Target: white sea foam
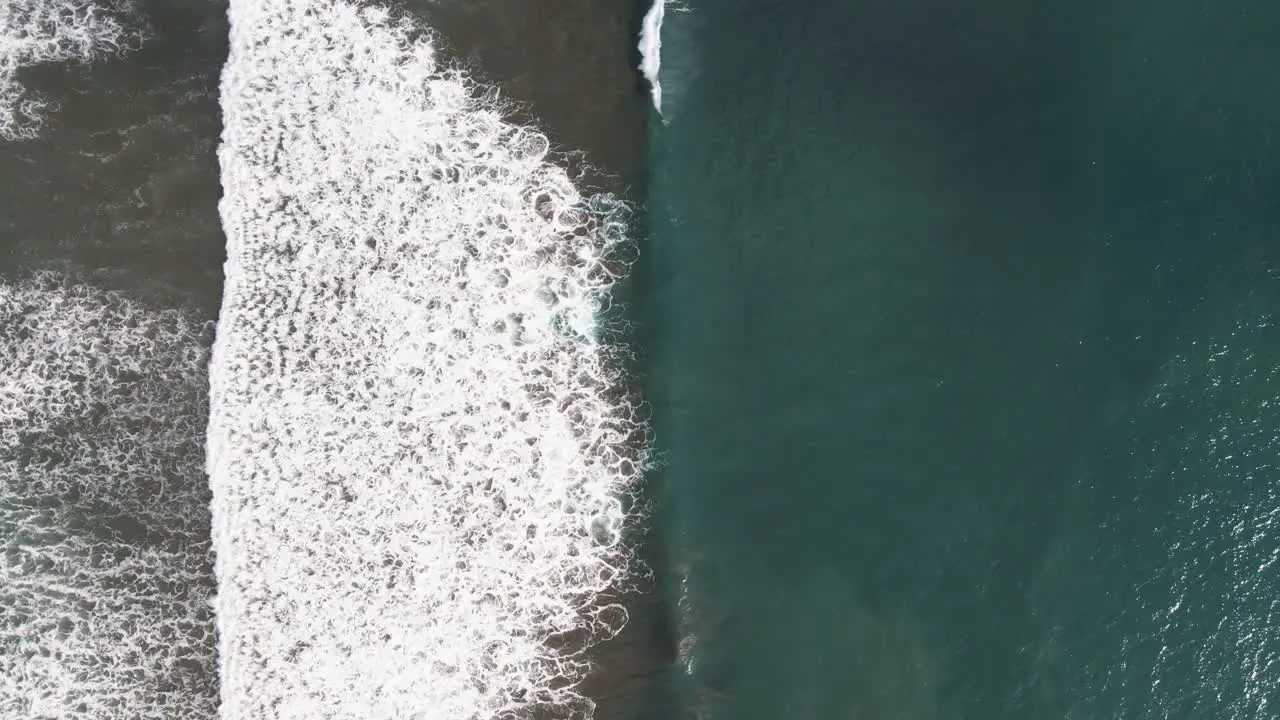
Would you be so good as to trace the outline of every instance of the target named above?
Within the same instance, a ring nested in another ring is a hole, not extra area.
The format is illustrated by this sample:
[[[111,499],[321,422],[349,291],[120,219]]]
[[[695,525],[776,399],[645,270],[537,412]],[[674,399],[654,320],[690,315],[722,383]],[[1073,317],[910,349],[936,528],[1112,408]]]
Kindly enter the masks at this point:
[[[22,68],[43,63],[73,61],[88,62],[103,54],[120,50],[138,36],[122,20],[131,10],[131,0],[4,0],[0,5],[0,139],[10,140],[34,137],[41,118],[50,107],[50,101],[27,92],[18,81],[17,73]]]
[[[161,720],[214,718],[216,700],[208,510],[202,466],[208,330],[178,311],[157,311],[122,295],[42,274],[23,282],[0,285],[0,542],[0,717],[18,719]]]
[[[213,492],[223,719],[513,718],[539,708],[558,717],[589,717],[592,705],[576,689],[586,669],[584,643],[613,635],[625,620],[625,610],[598,599],[634,574],[632,558],[619,538],[641,464],[644,427],[596,323],[619,268],[608,259],[624,240],[626,208],[610,198],[582,198],[565,172],[548,161],[548,141],[535,130],[509,125],[465,77],[438,67],[430,39],[378,8],[359,9],[339,0],[231,0],[231,54],[223,77],[222,214],[228,239],[225,295],[212,359],[208,467]]]
[[[654,0],[643,19],[639,39],[639,50],[641,57],[641,71],[650,84],[653,104],[660,116],[662,111],[662,94],[659,77],[661,58],[661,31],[667,0]]]

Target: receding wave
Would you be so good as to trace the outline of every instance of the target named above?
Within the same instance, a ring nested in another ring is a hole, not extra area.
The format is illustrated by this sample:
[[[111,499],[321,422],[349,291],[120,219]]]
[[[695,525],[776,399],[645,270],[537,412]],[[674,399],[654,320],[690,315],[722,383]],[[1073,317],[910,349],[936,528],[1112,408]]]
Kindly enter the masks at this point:
[[[0,284],[0,533],[5,557],[0,565],[0,717],[111,720],[213,718],[216,701],[208,508],[201,449],[207,410],[205,365],[211,329],[178,310],[156,310],[126,296],[46,273],[18,283]]]
[[[588,666],[585,646],[617,632],[627,613],[599,598],[634,575],[634,561],[621,536],[643,461],[644,424],[623,385],[618,355],[598,327],[626,240],[626,207],[610,197],[585,198],[548,156],[548,141],[539,132],[507,123],[490,95],[437,63],[430,36],[381,10],[326,0],[232,0],[231,54],[223,77],[222,214],[227,237],[226,286],[213,354],[208,452],[217,560],[223,718],[491,718],[541,711],[589,716],[593,706],[576,689]]]
[[[21,68],[44,63],[73,61],[89,62],[103,54],[119,50],[137,37],[136,30],[129,29],[123,19],[131,14],[132,6],[130,0],[27,0],[0,3],[0,139],[10,140],[33,137],[43,116],[50,108],[50,100],[30,94],[19,82],[16,75]]]

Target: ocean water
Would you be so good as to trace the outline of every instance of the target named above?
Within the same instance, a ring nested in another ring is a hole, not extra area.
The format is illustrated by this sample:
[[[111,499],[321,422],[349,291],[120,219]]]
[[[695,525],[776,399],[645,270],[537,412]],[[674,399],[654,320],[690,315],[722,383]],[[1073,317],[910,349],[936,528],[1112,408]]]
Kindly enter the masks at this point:
[[[1280,110],[1270,39],[1280,24],[1275,6],[1260,2],[935,3],[850,1],[717,3],[684,0],[667,4],[661,38],[662,117],[650,131],[649,214],[653,229],[644,267],[648,383],[663,470],[654,476],[671,557],[669,599],[679,616],[681,659],[668,678],[698,718],[1275,718],[1280,638],[1277,628],[1276,363],[1277,242],[1275,130]]]
[[[1279,717],[1277,385],[1280,264],[1275,206],[1280,83],[1272,69],[1280,11],[1261,1],[984,2],[963,7],[912,0],[818,0],[811,3],[595,0],[405,0],[0,0],[0,718],[438,718],[765,719],[1254,719]]]
[[[215,2],[60,2],[37,0],[0,5],[0,548],[0,718],[127,718],[204,720],[216,716],[218,691],[208,489],[202,454],[208,413],[206,368],[221,279],[222,237],[216,214],[217,73],[226,49],[225,16]]]

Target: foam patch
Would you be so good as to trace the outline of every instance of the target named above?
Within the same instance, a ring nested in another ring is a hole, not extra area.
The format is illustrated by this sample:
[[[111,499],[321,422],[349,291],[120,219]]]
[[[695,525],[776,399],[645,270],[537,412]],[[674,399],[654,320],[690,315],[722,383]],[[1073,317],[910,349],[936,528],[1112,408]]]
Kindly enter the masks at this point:
[[[0,718],[158,720],[214,718],[216,711],[216,678],[211,601],[213,591],[207,490],[202,469],[202,442],[207,409],[205,370],[210,328],[177,310],[155,310],[125,296],[43,273],[23,282],[0,286],[0,537],[5,555],[0,563]]]
[[[593,705],[576,690],[588,667],[584,648],[619,631],[626,610],[599,599],[634,577],[637,567],[621,536],[633,513],[628,502],[645,462],[645,423],[620,371],[621,351],[606,342],[599,324],[627,248],[627,207],[611,197],[583,197],[563,170],[548,160],[549,141],[536,130],[507,123],[498,104],[465,77],[438,66],[430,36],[385,11],[326,0],[232,0],[231,55],[223,78],[222,215],[228,238],[227,282],[212,363],[208,466],[214,497],[223,718],[499,718],[548,709],[559,717],[590,716]]]

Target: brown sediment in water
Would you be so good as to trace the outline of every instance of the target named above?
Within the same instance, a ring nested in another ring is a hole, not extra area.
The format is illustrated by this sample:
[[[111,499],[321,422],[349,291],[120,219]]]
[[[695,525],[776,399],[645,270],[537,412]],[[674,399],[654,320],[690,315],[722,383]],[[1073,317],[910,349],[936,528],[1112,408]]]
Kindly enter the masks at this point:
[[[482,84],[498,88],[500,98],[513,109],[510,121],[535,126],[547,135],[558,156],[585,191],[599,190],[632,197],[639,186],[649,99],[637,67],[636,34],[645,8],[634,0],[405,0],[403,7],[438,33],[437,48],[445,62],[459,65]],[[639,561],[653,576],[636,580],[633,587],[599,599],[600,606],[616,603],[624,606],[630,619],[618,635],[587,650],[593,668],[580,689],[597,704],[595,718],[668,717],[661,679],[675,661],[675,638],[659,582],[665,565],[648,529],[636,527],[630,540]],[[634,449],[639,460],[645,438],[637,438]]]
[[[511,121],[538,127],[566,157],[569,171],[586,186],[618,193],[634,188],[643,156],[648,95],[636,66],[635,34],[641,17],[635,0],[541,0],[532,3],[519,0],[404,0],[405,9],[439,33],[438,47],[444,60],[459,64],[480,81],[498,88],[501,99],[517,107]]]

